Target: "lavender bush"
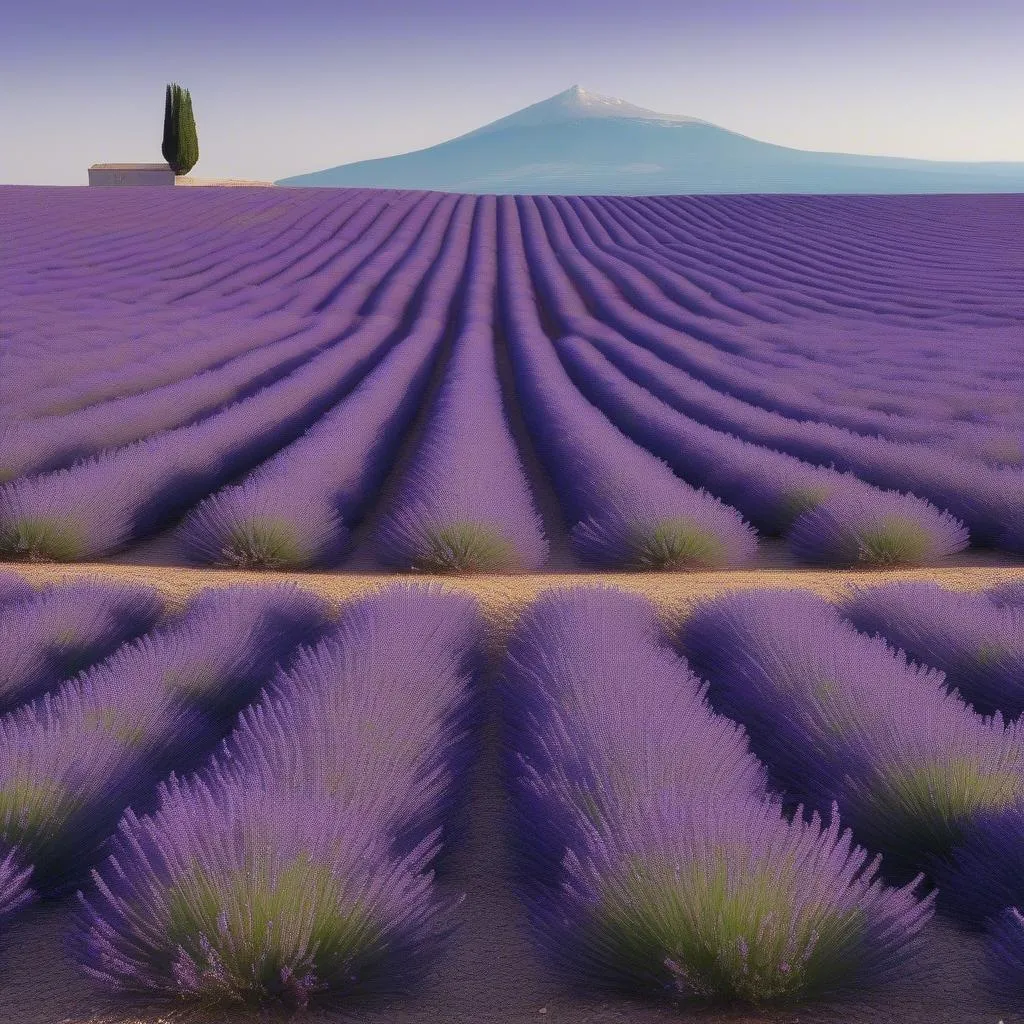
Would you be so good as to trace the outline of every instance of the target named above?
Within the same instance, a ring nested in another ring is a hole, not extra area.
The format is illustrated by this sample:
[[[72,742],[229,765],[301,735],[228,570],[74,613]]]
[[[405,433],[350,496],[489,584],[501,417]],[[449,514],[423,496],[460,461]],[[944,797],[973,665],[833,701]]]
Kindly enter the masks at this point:
[[[915,970],[922,929],[932,915],[933,899],[916,896],[919,878],[898,889],[885,887],[878,877],[878,858],[869,863],[866,850],[852,845],[850,830],[841,831],[835,807],[827,828],[814,816],[806,823],[800,815],[788,822],[775,803],[717,799],[664,805],[636,830],[622,829],[592,841],[584,858],[569,849],[564,862],[565,880],[558,905],[540,906],[545,950],[589,985],[636,988],[638,982],[649,990],[680,998],[770,1005],[859,992],[866,986],[896,980]]]
[[[763,767],[750,755],[743,730],[714,714],[704,701],[705,689],[671,651],[651,605],[641,597],[595,588],[547,592],[522,616],[509,643],[502,690],[505,741],[525,877],[522,885],[541,944],[552,960],[583,984],[618,987],[679,997],[768,1004],[805,999],[895,977],[910,964],[920,931],[932,913],[933,898],[917,899],[920,876],[900,890],[887,889],[877,878],[878,866],[841,831],[835,807],[827,829],[818,818],[785,820],[780,803],[767,797]]]
[[[396,585],[348,605],[330,633],[313,649],[300,651],[289,671],[276,676],[264,700],[242,712],[237,729],[227,739],[212,771],[240,778],[259,777],[288,788],[363,801],[385,798],[386,816],[396,843],[417,844],[427,832],[442,828],[447,846],[458,831],[457,815],[465,794],[465,780],[478,743],[481,709],[475,680],[482,667],[483,621],[472,597],[431,586]]]
[[[919,566],[932,565],[968,546],[968,533],[963,524],[947,512],[911,495],[892,491],[876,491],[871,493],[834,496],[802,514],[794,523],[788,535],[788,545],[797,557],[810,564],[867,567]]]
[[[558,340],[557,349],[579,388],[633,439],[664,460],[681,476],[727,500],[761,529],[771,533],[787,533],[790,549],[805,562],[835,566],[926,565],[968,547],[967,529],[947,513],[912,495],[880,491],[850,475],[814,466],[780,452],[753,445],[689,419],[628,378],[591,345],[572,335]]]
[[[0,720],[0,842],[19,845],[23,857],[34,865],[37,884],[47,893],[58,893],[76,879],[129,801],[144,799],[167,771],[192,767],[212,748],[240,707],[251,700],[298,644],[316,640],[327,624],[327,607],[320,599],[292,585],[259,588],[238,586],[201,592],[178,619],[139,638],[64,686]]]
[[[70,948],[89,975],[117,991],[200,1000],[207,1003],[329,1003],[358,993],[402,991],[419,978],[438,950],[451,907],[434,889],[431,868],[442,851],[447,814],[464,783],[477,713],[472,680],[479,667],[482,623],[473,599],[434,588],[394,587],[347,605],[333,630],[282,673],[196,778],[162,783],[156,812],[142,818],[129,810],[88,895],[80,895],[80,911]]]
[[[151,816],[138,818],[129,810],[120,824],[104,872],[94,872],[95,889],[87,896],[79,894],[80,912],[70,946],[88,975],[116,991],[198,999],[212,1004],[279,1001],[301,1009],[314,997],[342,997],[367,991],[400,991],[414,981],[441,906],[424,867],[436,840],[432,837],[402,860],[392,860],[381,846],[374,816],[329,800],[320,801],[292,793],[286,797],[239,784],[210,789],[199,781],[162,786],[160,808]]]
[[[896,873],[913,870],[927,860],[948,854],[983,814],[1005,810],[1024,794],[1024,749],[1017,724],[1005,727],[1001,715],[986,720],[972,712],[956,694],[947,692],[942,672],[912,664],[882,641],[856,632],[827,601],[805,591],[751,591],[734,593],[698,606],[679,632],[682,648],[700,675],[710,680],[710,699],[717,710],[743,723],[750,732],[752,747],[791,796],[823,812],[836,800],[860,841],[886,853],[886,866]]]

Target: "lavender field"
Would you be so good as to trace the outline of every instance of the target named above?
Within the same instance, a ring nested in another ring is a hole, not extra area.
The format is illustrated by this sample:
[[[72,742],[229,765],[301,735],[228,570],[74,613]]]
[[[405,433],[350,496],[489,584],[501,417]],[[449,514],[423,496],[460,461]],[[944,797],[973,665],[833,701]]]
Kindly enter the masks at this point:
[[[469,595],[435,584],[394,584],[336,605],[292,584],[208,587],[184,602],[95,580],[33,588],[11,569],[0,573],[0,627],[19,636],[0,647],[0,666],[9,708],[0,718],[0,1017],[18,1021],[234,1020],[271,1005],[319,1019],[342,1008],[350,1020],[523,1021],[543,1012],[563,1020],[1018,1021],[1024,985],[1024,747],[1017,715],[1024,689],[1024,594],[1019,583],[960,593],[922,581],[850,588],[835,602],[800,589],[739,589],[668,616],[645,596],[605,585],[550,588],[501,626]],[[148,610],[128,627],[110,610],[127,599]],[[944,638],[935,656],[915,653],[932,634]],[[78,628],[70,631],[51,612],[59,604]]]
[[[569,569],[645,571],[783,564],[832,567],[1024,564],[1024,348],[1021,325],[1024,204],[1018,196],[733,196],[613,197],[478,196],[363,189],[101,190],[0,186],[0,557],[12,561],[140,561],[253,569],[530,572]]]
[[[107,189],[0,186],[0,1021],[46,1024],[254,1020],[267,1013],[387,1024],[503,1024],[514,1021],[1024,1024],[1024,195],[501,196],[358,188]]]

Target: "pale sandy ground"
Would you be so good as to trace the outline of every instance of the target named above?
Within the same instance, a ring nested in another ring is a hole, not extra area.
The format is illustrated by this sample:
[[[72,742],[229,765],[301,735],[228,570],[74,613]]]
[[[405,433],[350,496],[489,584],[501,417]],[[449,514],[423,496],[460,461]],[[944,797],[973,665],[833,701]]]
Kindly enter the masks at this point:
[[[241,179],[202,179],[189,176],[175,176],[175,186],[254,186],[277,187],[271,182]]]
[[[672,1020],[716,1024],[841,1024],[1024,1024],[1024,1002],[989,995],[982,973],[981,940],[939,919],[930,923],[920,974],[846,1004],[825,1004],[788,1011],[701,1011],[574,991],[546,970],[535,954],[521,909],[505,883],[504,796],[497,772],[497,746],[492,731],[472,782],[471,827],[465,846],[457,851],[443,889],[466,894],[461,927],[432,975],[416,995],[376,1005],[352,1008],[339,1016],[315,1010],[304,1017],[311,1022],[363,1021],[367,1024],[499,1024],[540,1021],[568,1024],[651,1024]],[[678,621],[695,600],[742,587],[807,587],[832,598],[852,584],[867,585],[895,580],[928,579],[954,589],[977,589],[1024,576],[1024,566],[966,565],[940,570],[852,572],[787,569],[661,574],[552,574],[463,577],[398,576],[399,580],[429,580],[476,595],[494,626],[497,644],[520,608],[550,586],[605,583],[646,594],[659,604],[668,621]],[[14,921],[0,942],[0,1021],[24,1024],[159,1024],[164,1021],[231,1022],[260,1019],[266,1015],[211,1014],[141,1002],[121,1007],[83,978],[62,953],[61,936],[68,923],[71,901],[34,907]],[[397,580],[393,574],[278,574],[184,569],[158,565],[9,565],[36,585],[91,575],[152,584],[179,601],[203,587],[242,582],[293,580],[338,602]]]
[[[135,564],[110,561],[99,563],[53,564],[0,563],[0,568],[16,570],[35,586],[88,576],[150,584],[175,599],[183,599],[204,587],[243,583],[293,581],[336,602],[397,582],[429,582],[472,593],[492,621],[506,620],[541,592],[549,588],[582,585],[610,585],[646,594],[663,609],[669,621],[681,616],[692,602],[730,590],[751,587],[805,587],[832,598],[852,586],[867,586],[900,580],[928,580],[953,589],[968,590],[981,589],[1024,576],[1024,564],[963,564],[942,568],[861,571],[776,568],[665,573],[616,573],[566,572],[508,575],[479,574],[462,576],[368,572],[304,573],[258,572],[180,567],[162,564]]]

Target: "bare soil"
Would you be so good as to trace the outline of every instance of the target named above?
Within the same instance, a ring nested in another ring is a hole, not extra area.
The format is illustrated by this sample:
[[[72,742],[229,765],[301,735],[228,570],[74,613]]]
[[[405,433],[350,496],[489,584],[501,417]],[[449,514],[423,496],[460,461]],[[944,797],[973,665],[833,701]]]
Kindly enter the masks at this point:
[[[241,179],[199,179],[190,176],[180,175],[175,177],[175,186],[217,186],[240,187],[250,186],[269,187],[276,187],[273,182]]]

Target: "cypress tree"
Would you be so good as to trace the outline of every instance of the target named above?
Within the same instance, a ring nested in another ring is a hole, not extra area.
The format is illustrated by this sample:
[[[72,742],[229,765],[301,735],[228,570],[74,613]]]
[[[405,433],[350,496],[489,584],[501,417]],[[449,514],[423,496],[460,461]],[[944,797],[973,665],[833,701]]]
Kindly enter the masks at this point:
[[[183,90],[177,110],[178,150],[178,166],[175,170],[176,174],[186,175],[195,165],[199,158],[198,138],[192,108],[191,96],[189,90]]]
[[[163,135],[161,151],[165,161],[173,168],[178,158],[178,144],[176,98],[176,89],[181,88],[171,84],[167,84],[165,94],[165,105]]]

